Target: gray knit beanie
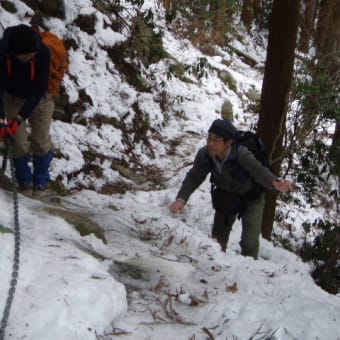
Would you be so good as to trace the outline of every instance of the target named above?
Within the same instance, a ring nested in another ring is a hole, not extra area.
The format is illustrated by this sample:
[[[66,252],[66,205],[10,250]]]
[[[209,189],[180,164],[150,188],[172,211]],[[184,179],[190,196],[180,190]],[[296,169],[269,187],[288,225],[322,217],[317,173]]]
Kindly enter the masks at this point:
[[[216,119],[212,124],[209,129],[208,132],[210,132],[222,137],[236,140],[238,137],[238,131],[235,127],[229,120],[225,119]]]

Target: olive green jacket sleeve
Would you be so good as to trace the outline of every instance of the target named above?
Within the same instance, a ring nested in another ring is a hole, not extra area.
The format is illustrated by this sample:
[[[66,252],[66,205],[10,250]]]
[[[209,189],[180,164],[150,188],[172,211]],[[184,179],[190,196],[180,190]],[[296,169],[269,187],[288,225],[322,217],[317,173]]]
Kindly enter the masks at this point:
[[[180,189],[177,196],[177,199],[183,199],[186,203],[190,196],[201,184],[205,179],[208,173],[210,173],[212,168],[211,158],[207,153],[207,147],[202,147],[198,152],[195,158],[194,163],[192,167],[188,172],[184,180],[183,181]]]
[[[260,184],[267,189],[274,190],[273,183],[277,178],[268,168],[262,165],[246,147],[234,145],[227,160],[224,164],[220,175],[216,172],[212,158],[207,151],[207,147],[204,147],[199,150],[195,158],[192,168],[188,171],[179,191],[176,199],[183,199],[186,203],[190,196],[202,183],[205,179],[208,173],[212,173],[215,185],[220,189],[240,195],[246,194],[253,186],[252,180]],[[238,176],[233,169],[236,160],[239,168],[240,166],[243,170]],[[246,175],[242,174],[245,170]]]
[[[249,173],[252,179],[256,182],[260,184],[267,189],[274,190],[273,181],[279,179],[267,167],[262,165],[246,147],[241,146],[238,150],[237,160],[241,167]]]

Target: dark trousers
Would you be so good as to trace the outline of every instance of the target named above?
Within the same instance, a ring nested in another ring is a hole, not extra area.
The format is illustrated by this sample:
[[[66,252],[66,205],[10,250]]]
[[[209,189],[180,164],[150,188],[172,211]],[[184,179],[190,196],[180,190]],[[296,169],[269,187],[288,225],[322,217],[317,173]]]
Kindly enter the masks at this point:
[[[240,243],[242,255],[251,256],[256,259],[258,258],[260,232],[261,232],[262,217],[264,205],[264,194],[260,194],[262,195],[257,199],[246,203],[245,208],[241,216],[242,231]],[[229,239],[229,236],[236,218],[236,215],[225,214],[223,211],[215,211],[214,222],[212,232],[212,237],[217,239],[221,246],[222,250],[225,250]]]

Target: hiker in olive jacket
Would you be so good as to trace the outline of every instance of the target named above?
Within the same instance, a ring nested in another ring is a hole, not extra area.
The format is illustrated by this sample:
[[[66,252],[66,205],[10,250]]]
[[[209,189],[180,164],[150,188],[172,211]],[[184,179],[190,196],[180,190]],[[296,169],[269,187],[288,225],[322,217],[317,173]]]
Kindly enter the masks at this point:
[[[226,250],[230,232],[237,216],[241,216],[242,226],[242,234],[240,244],[243,255],[250,256],[257,258],[259,249],[259,241],[264,203],[264,193],[253,186],[255,181],[265,188],[285,192],[293,189],[288,180],[280,180],[266,167],[261,164],[247,148],[236,143],[238,131],[227,119],[217,119],[211,125],[206,146],[202,147],[197,154],[193,166],[187,174],[178,193],[176,200],[170,206],[171,212],[176,213],[183,212],[184,207],[190,196],[200,185],[209,173],[211,174],[212,188],[212,198],[215,214],[212,235],[219,243],[222,250]]]
[[[50,51],[41,41],[39,34],[29,26],[23,24],[6,28],[0,43],[0,136],[4,141],[8,138],[12,138],[14,143],[13,154],[13,160],[16,178],[21,192],[32,195],[32,188],[35,195],[42,196],[50,179],[49,170],[50,163],[53,157],[51,150],[50,128],[54,107],[54,101],[52,96],[48,91],[48,84],[50,72]],[[31,152],[33,156],[33,173],[29,165]],[[29,137],[27,129],[27,122],[32,130]]]

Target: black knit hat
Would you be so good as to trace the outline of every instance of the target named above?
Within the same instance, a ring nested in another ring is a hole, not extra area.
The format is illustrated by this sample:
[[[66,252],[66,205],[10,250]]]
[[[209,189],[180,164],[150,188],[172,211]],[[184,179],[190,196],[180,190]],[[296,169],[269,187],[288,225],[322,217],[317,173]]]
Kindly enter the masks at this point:
[[[34,30],[29,26],[23,24],[11,27],[9,34],[9,38],[8,45],[10,50],[15,54],[23,54],[35,52],[37,51],[37,43],[36,34]]]
[[[208,131],[222,137],[236,140],[238,137],[238,131],[230,121],[226,119],[216,119],[212,124]]]

